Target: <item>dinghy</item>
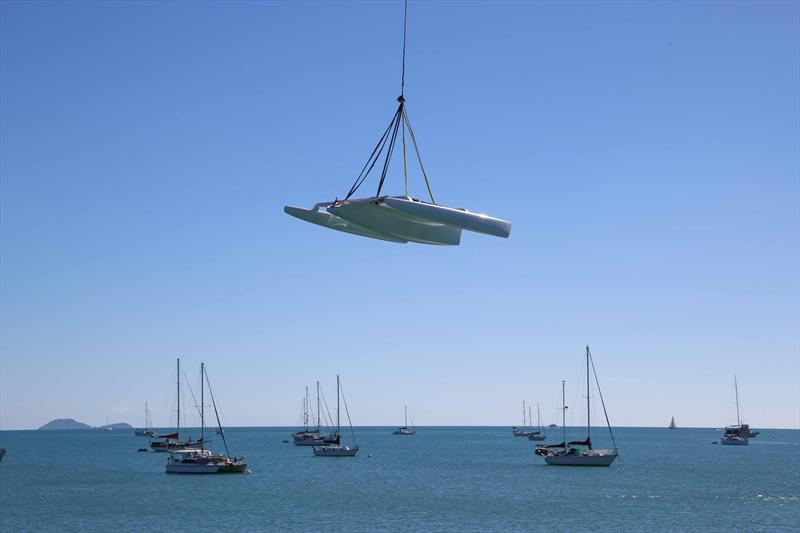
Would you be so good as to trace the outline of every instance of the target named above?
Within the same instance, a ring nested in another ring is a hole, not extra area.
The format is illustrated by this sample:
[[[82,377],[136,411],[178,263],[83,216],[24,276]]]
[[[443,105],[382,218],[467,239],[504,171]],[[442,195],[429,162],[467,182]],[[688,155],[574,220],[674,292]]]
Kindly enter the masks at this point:
[[[405,29],[407,17],[404,17],[403,72],[401,79],[401,94],[397,99],[399,105],[393,117],[349,191],[344,199],[318,203],[310,209],[286,205],[284,212],[301,220],[339,231],[380,240],[399,243],[411,242],[436,245],[459,245],[462,230],[505,238],[510,236],[511,222],[483,214],[474,213],[462,208],[454,208],[437,204],[433,196],[427,174],[423,165],[413,130],[405,106],[404,85],[406,35]],[[430,198],[429,202],[410,197],[408,193],[408,169],[406,149],[406,128],[409,134]],[[381,194],[398,136],[402,142],[403,168],[405,191],[404,196],[389,196]],[[384,158],[378,187],[375,196],[358,199],[352,197],[382,157]]]

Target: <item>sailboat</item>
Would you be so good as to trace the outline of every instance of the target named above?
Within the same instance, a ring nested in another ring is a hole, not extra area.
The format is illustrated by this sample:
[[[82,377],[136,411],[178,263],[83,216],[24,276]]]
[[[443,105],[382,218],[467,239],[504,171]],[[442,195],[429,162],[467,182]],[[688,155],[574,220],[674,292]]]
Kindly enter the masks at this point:
[[[677,429],[674,416],[673,416],[668,427],[668,429]]]
[[[415,435],[415,430],[410,430],[408,427],[408,419],[407,406],[404,406],[404,425],[398,428],[391,434],[396,435]]]
[[[310,429],[309,424],[309,404],[308,387],[306,386],[305,391],[305,395],[303,399],[303,407],[304,411],[303,415],[304,425],[304,429],[293,434],[293,444],[299,446],[316,446],[324,444],[324,442],[320,435],[320,431],[319,424],[316,430]],[[319,419],[319,382],[317,382],[317,407],[318,421]]]
[[[523,415],[523,423],[521,428],[514,426],[512,429],[512,435],[516,437],[527,437],[532,433],[524,428],[528,425],[528,421],[526,417],[526,405],[524,399],[522,403]]]
[[[159,435],[152,429],[152,423],[150,419],[148,402],[145,402],[145,425],[143,429],[135,429],[135,436],[157,437]]]
[[[760,432],[752,432],[748,424],[742,424],[740,418],[740,411],[738,389],[738,382],[736,376],[734,376],[737,414],[737,424],[734,426],[726,426],[724,435],[720,440],[720,444],[725,445],[749,445],[749,440],[748,439],[756,437]]]
[[[462,230],[466,230],[507,239],[511,230],[511,222],[483,214],[473,213],[463,208],[454,208],[443,206],[435,201],[405,106],[404,84],[407,13],[407,0],[404,12],[403,53],[401,87],[401,94],[397,99],[399,105],[393,117],[358,176],[344,198],[318,203],[309,209],[286,205],[283,212],[301,220],[339,231],[380,240],[397,243],[411,242],[436,245],[459,245]],[[381,194],[399,133],[402,141],[403,169],[406,190],[402,196],[390,196]],[[406,153],[406,128],[418,160],[420,169],[425,181],[430,202],[411,197],[408,191],[408,167]],[[374,196],[357,199],[352,197],[382,157],[384,158],[379,184]]]
[[[567,407],[565,403],[565,381],[562,381],[562,424],[564,441],[559,444],[540,446],[535,449],[536,455],[543,456],[547,465],[564,466],[610,466],[619,454],[616,446],[597,377],[590,351],[587,345],[586,350],[586,364],[587,380],[586,384],[587,412],[587,438],[583,441],[566,442],[566,411]],[[603,450],[594,449],[591,442],[590,399],[590,367],[594,374],[609,431],[614,448]]]
[[[355,436],[347,407],[346,398],[344,402],[347,414],[351,432],[354,442],[354,446],[343,446],[338,443],[325,444],[321,446],[314,446],[313,451],[315,456],[328,457],[353,457],[358,453],[359,449],[355,440]],[[339,375],[337,375],[337,408],[336,412],[337,418],[337,429],[336,436],[340,435],[341,431],[340,426],[340,396],[342,396]]]
[[[177,408],[176,429],[175,433],[164,435],[158,435],[157,438],[162,440],[155,440],[150,443],[151,449],[156,452],[167,452],[187,448],[197,447],[203,441],[193,441],[190,439],[183,442],[179,442],[180,436],[180,409],[181,405],[180,400],[181,395],[180,378],[180,357],[177,360]]]
[[[542,426],[541,422],[540,409],[538,401],[537,404],[537,424],[538,430],[532,431],[528,437],[529,440],[534,441],[542,441],[546,440],[546,435]]]
[[[215,400],[205,369],[204,363],[201,363],[201,437],[198,448],[187,448],[176,450],[170,450],[170,457],[166,465],[166,473],[179,474],[204,474],[243,473],[247,471],[247,465],[243,456],[230,459],[226,439],[221,425]],[[215,454],[205,449],[204,438],[205,427],[204,418],[204,391],[206,383],[208,384],[218,428],[225,448],[225,454],[219,453]]]

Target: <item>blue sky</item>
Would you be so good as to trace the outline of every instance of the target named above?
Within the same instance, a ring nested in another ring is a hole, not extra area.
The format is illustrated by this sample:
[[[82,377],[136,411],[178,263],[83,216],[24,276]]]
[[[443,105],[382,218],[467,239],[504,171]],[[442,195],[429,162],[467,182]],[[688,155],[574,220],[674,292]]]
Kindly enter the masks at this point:
[[[191,377],[204,360],[231,425],[285,425],[297,423],[303,386],[319,378],[331,397],[339,371],[356,424],[397,424],[405,402],[417,424],[516,424],[521,400],[540,401],[545,422],[557,420],[561,379],[568,380],[568,398],[578,402],[584,345],[591,344],[613,424],[665,425],[673,414],[680,425],[717,426],[736,421],[732,376],[738,373],[744,418],[756,427],[799,427],[800,406],[800,8],[796,2],[410,2],[406,85],[408,109],[437,200],[513,221],[509,240],[465,233],[460,248],[389,244],[326,230],[284,215],[283,204],[305,206],[344,195],[394,110],[400,84],[401,2],[1,3],[0,16],[0,413],[3,429],[36,427],[55,417],[73,417],[92,424],[118,420],[141,423],[143,402],[149,400],[157,426],[170,423],[174,358],[181,356]],[[402,193],[402,173],[394,166],[386,191]],[[411,192],[422,197],[423,185],[415,173]]]

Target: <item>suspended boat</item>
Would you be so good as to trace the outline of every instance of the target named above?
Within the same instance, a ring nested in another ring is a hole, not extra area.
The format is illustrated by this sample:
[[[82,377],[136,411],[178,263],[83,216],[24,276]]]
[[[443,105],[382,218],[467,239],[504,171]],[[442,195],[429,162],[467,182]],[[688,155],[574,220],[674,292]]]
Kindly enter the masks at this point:
[[[310,209],[286,205],[284,212],[299,219],[331,229],[365,237],[397,243],[411,242],[435,245],[459,245],[462,230],[506,238],[510,235],[511,223],[488,215],[470,212],[466,209],[443,206],[435,201],[406,109],[404,94],[404,79],[407,18],[404,14],[403,61],[401,83],[401,94],[397,99],[399,105],[392,119],[344,199],[317,203]],[[406,128],[415,152],[430,198],[430,202],[411,197],[408,192],[408,166],[406,148]],[[398,136],[402,142],[403,168],[405,192],[402,196],[381,195]],[[375,196],[358,199],[353,196],[382,157],[384,158],[379,184]]]

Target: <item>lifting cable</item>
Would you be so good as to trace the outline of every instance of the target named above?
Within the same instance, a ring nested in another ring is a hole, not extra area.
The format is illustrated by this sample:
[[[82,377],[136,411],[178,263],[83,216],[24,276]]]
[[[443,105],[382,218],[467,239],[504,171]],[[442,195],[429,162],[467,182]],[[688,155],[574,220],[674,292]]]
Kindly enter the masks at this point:
[[[407,8],[408,0],[404,2],[404,22],[401,84],[401,94],[397,99],[399,105],[393,117],[355,181],[346,195],[344,200],[348,200],[364,182],[380,158],[388,142],[388,147],[386,153],[376,196],[380,196],[388,171],[391,159],[398,135],[398,130],[401,129],[401,137],[403,149],[403,167],[405,190],[405,195],[408,196],[407,158],[405,132],[408,130],[425,182],[432,203],[436,205],[427,174],[424,167],[412,127],[405,108],[404,87],[407,28]]]

